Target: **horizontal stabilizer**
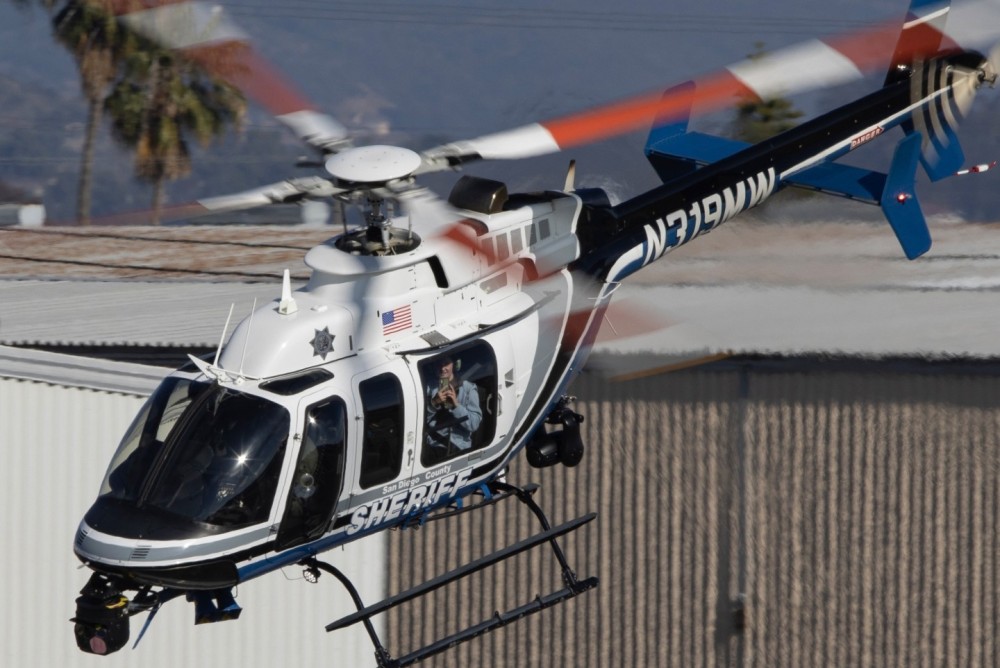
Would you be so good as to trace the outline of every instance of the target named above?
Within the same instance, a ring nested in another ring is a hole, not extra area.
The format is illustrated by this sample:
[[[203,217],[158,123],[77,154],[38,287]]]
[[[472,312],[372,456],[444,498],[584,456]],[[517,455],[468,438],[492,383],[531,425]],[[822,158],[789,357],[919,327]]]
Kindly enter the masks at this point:
[[[691,110],[689,104],[680,112],[658,117],[651,128],[644,150],[646,156],[664,183],[691,173],[701,166],[730,156],[751,145],[746,143],[696,132],[688,132],[688,122]],[[693,96],[696,88],[694,82],[687,82],[666,90],[662,98],[666,100],[677,96],[688,97]]]
[[[879,204],[885,187],[887,176],[882,173],[851,166],[832,163],[825,163],[783,179],[788,184],[824,193],[862,201],[871,204]]]
[[[895,151],[890,169],[880,201],[881,206],[908,259],[913,259],[925,253],[931,246],[931,240],[927,224],[915,195],[915,177],[917,167],[920,161],[922,136],[918,133],[906,135],[899,143]]]
[[[688,132],[660,142],[655,145],[647,144],[646,150],[647,154],[654,153],[686,159],[703,165],[712,163],[731,156],[752,145],[745,142],[697,132]]]
[[[645,148],[646,156],[662,180],[666,182],[695,170],[699,166],[706,165],[731,156],[751,145],[743,142],[697,132],[684,132],[687,123],[682,123],[655,129],[651,132]]]

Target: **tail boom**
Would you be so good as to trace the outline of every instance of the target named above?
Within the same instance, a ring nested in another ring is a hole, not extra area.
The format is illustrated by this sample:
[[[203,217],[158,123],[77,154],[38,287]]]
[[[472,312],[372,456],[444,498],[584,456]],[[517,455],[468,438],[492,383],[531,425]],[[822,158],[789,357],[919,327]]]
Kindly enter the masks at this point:
[[[982,83],[990,80],[988,60],[976,52],[961,52],[930,61],[922,71],[941,71],[941,76],[928,77],[919,86],[910,79],[899,80],[864,97],[759,144],[751,145],[686,132],[686,125],[677,125],[672,132],[654,132],[645,151],[666,183],[608,210],[611,234],[590,239],[579,262],[586,271],[608,282],[619,281],[674,249],[728,221],[732,216],[757,206],[788,184],[881,205],[909,258],[917,257],[929,248],[930,240],[914,191],[915,170],[910,168],[914,149],[928,173],[933,169],[953,174],[960,170],[962,157],[951,122],[967,112],[968,100]],[[838,159],[898,126],[909,136],[898,149],[888,174],[837,164]],[[940,159],[931,166],[926,155],[933,149]],[[942,142],[939,135],[930,136],[939,127],[952,143]],[[906,202],[905,215],[898,196],[904,189]],[[683,168],[684,162],[697,168]]]

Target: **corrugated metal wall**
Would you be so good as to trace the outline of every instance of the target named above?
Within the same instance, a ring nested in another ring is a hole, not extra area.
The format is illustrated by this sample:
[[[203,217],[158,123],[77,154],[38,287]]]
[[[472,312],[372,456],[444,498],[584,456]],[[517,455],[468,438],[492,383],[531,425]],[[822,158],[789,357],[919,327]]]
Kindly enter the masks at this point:
[[[434,666],[778,666],[997,665],[1000,661],[997,633],[1000,610],[1000,545],[997,514],[1000,491],[1000,374],[963,375],[928,367],[919,372],[873,363],[851,369],[748,366],[742,370],[692,371],[614,385],[586,376],[575,387],[590,449],[577,469],[531,470],[521,459],[508,475],[513,483],[542,482],[537,498],[555,523],[597,509],[598,521],[562,541],[579,576],[600,575],[599,589],[431,659]],[[421,642],[562,587],[550,551],[542,547],[389,614],[390,648],[398,657]],[[391,536],[389,551],[389,594],[539,530],[527,511],[511,500],[506,506]],[[736,631],[732,607],[745,595],[745,630]]]
[[[192,607],[179,600],[164,607],[136,651],[125,649],[109,657],[86,656],[77,650],[69,620],[74,612],[74,600],[88,576],[72,553],[72,541],[78,523],[95,496],[112,452],[144,399],[137,397],[0,378],[0,497],[3,538],[0,555],[0,666],[15,668],[34,666],[141,666],[173,668],[177,666],[374,665],[371,646],[361,626],[327,635],[323,625],[355,609],[340,584],[327,576],[314,586],[303,581],[297,567],[241,586],[238,599],[244,610],[241,620],[195,627]],[[366,600],[373,601],[384,594],[384,540],[376,536],[331,553],[330,560],[353,578]],[[133,641],[144,618],[144,614],[132,622]]]

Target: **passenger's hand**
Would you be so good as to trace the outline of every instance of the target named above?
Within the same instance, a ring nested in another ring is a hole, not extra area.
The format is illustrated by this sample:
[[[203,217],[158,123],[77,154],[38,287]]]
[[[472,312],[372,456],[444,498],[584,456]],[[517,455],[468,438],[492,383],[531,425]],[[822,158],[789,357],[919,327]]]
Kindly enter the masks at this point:
[[[450,385],[439,391],[437,396],[440,403],[448,407],[453,407],[457,406],[457,397],[454,389]]]

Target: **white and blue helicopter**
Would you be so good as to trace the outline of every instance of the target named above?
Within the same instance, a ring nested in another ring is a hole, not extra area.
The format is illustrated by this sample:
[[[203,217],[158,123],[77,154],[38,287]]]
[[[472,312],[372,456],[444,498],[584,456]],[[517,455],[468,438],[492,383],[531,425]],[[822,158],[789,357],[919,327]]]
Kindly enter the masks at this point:
[[[244,319],[207,359],[193,358],[162,381],[128,429],[75,536],[74,553],[93,573],[76,602],[75,633],[80,650],[103,655],[128,643],[130,616],[148,612],[147,626],[160,606],[177,597],[193,601],[199,623],[238,618],[233,587],[286,566],[301,565],[312,578],[325,570],[344,582],[359,611],[327,626],[328,631],[361,621],[369,631],[380,667],[407,665],[595,587],[597,578],[577,578],[555,540],[594,519],[593,513],[552,528],[528,488],[506,483],[505,471],[522,449],[532,466],[578,465],[584,454],[579,415],[573,409],[567,388],[583,366],[612,295],[627,276],[792,185],[880,206],[908,259],[927,252],[932,241],[914,189],[921,166],[933,181],[989,166],[967,166],[955,132],[978,90],[997,81],[1000,1],[976,0],[952,8],[948,2],[912,0],[905,22],[777,51],[680,86],[578,114],[416,152],[397,146],[355,146],[342,124],[314,110],[280,82],[265,82],[242,33],[216,8],[192,2],[122,2],[112,4],[129,27],[259,92],[262,103],[323,156],[324,175],[297,178],[242,194],[201,200],[195,207],[214,212],[317,198],[363,207],[366,222],[310,250],[304,260],[313,273],[305,286],[292,292],[287,273],[279,296]],[[391,528],[411,527],[513,497],[525,502],[540,519],[540,533],[376,604],[365,606],[350,581],[318,555],[334,547]],[[396,659],[376,637],[371,616],[542,543],[550,543],[562,567],[565,587]],[[575,189],[572,163],[563,190],[516,194],[497,181],[464,175],[444,201],[418,183],[419,176],[483,160],[524,158],[554,152],[643,127],[652,127],[644,152],[664,184],[615,206],[600,189]],[[888,68],[883,87],[756,146],[688,130],[690,110],[719,108],[747,96],[765,99],[855,79]],[[875,171],[838,163],[838,158],[901,128],[888,169]]]

